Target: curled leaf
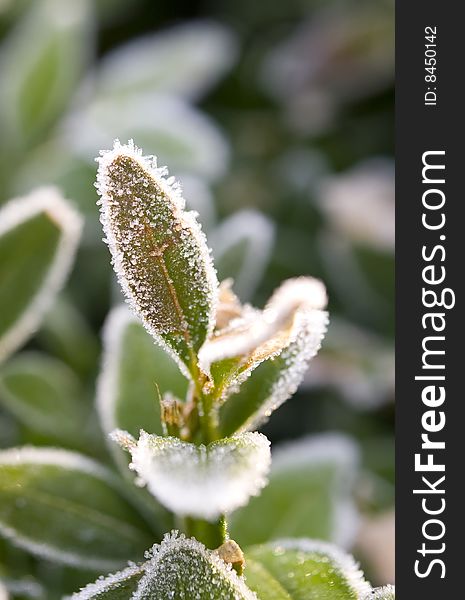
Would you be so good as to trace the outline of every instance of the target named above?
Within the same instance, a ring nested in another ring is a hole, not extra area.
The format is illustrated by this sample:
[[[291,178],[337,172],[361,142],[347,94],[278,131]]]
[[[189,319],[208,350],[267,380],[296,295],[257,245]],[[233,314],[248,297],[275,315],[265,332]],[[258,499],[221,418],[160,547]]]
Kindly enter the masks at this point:
[[[218,398],[224,403],[220,411],[220,427],[223,435],[255,428],[289,397],[295,392],[307,369],[309,360],[318,352],[327,326],[328,316],[323,309],[326,304],[326,292],[322,283],[310,277],[302,277],[286,281],[273,295],[262,312],[245,306],[242,316],[232,321],[222,330],[217,331],[211,339],[204,345],[199,354],[200,367],[206,372],[210,372],[216,386]]]
[[[141,485],[146,485],[151,493],[165,506],[178,515],[187,515],[213,521],[222,515],[246,504],[250,497],[258,494],[265,485],[271,460],[270,453],[270,443],[264,435],[257,433],[248,433],[214,442],[206,446],[184,442],[174,437],[166,437],[150,435],[142,430],[137,441],[126,432],[116,431],[112,436],[114,440],[131,453],[132,461],[130,466],[137,474]]]
[[[185,374],[198,372],[196,353],[213,329],[217,289],[217,281],[205,237],[193,214],[184,210],[184,201],[173,178],[166,179],[167,169],[157,167],[155,157],[144,157],[132,142],[125,146],[116,141],[113,150],[104,152],[99,159],[98,190],[100,195],[101,219],[120,284],[135,311],[147,329],[178,361]]]
[[[24,447],[11,449],[0,452],[0,535],[9,539],[16,545],[40,557],[80,568],[103,569],[119,568],[130,559],[139,559],[151,540],[146,523],[126,500],[121,492],[121,483],[108,471],[97,463],[76,453],[56,449]]]
[[[64,283],[72,263],[79,239],[82,223],[79,215],[55,188],[41,188],[24,197],[10,201],[0,211],[0,361],[19,348],[36,329]]]

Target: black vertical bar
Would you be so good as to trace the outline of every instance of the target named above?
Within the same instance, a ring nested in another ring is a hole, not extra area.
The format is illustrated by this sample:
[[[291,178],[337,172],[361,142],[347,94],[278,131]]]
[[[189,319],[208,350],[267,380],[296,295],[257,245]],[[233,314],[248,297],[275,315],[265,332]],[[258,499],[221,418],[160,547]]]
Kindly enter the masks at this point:
[[[464,7],[462,2],[422,0],[398,0],[396,6],[396,311],[396,396],[397,400],[396,443],[396,596],[401,599],[435,600],[465,598],[465,563],[463,545],[465,541],[465,403],[464,385],[465,365],[463,282],[465,278],[465,198],[463,181],[465,176],[465,98],[464,94],[465,22],[461,17]],[[433,289],[439,296],[445,288],[454,291],[446,294],[449,305],[455,293],[455,307],[424,307],[422,289]],[[422,369],[422,343],[426,336],[444,336],[445,340],[428,341],[430,348],[445,350],[445,354],[431,356],[430,362],[446,368]],[[422,400],[422,390],[433,385],[444,387],[446,398],[442,405],[428,406]],[[422,156],[429,151],[444,151],[444,155],[428,155],[427,162],[445,165],[445,170],[428,170],[426,179],[445,179],[444,183],[422,182]],[[445,465],[445,471],[429,472],[415,470],[415,456],[419,452],[423,464],[432,453],[434,463]],[[429,440],[445,441],[445,449],[422,449],[422,433],[429,433]],[[433,210],[423,207],[424,191],[437,189],[426,196],[426,202],[440,205],[441,191],[446,197],[444,208]],[[433,332],[431,318],[422,319],[426,313],[440,313],[434,324],[446,323],[444,331]],[[435,46],[425,53],[428,33],[427,27],[436,28]],[[443,229],[429,229],[422,224],[423,213],[429,224],[439,223],[443,212],[446,220]],[[444,283],[425,284],[424,277],[437,279],[445,272]],[[412,493],[416,489],[429,490],[431,485],[444,493]],[[416,380],[415,376],[444,376],[445,380]],[[428,70],[428,58],[436,58],[435,70]],[[432,434],[424,429],[433,423],[440,429]],[[439,427],[442,411],[446,420],[444,428]],[[444,504],[444,511],[434,515],[425,511],[438,511]],[[422,416],[431,409],[435,415]],[[432,265],[434,270],[422,271]],[[445,481],[436,484],[443,475]],[[435,246],[439,247],[431,258]]]

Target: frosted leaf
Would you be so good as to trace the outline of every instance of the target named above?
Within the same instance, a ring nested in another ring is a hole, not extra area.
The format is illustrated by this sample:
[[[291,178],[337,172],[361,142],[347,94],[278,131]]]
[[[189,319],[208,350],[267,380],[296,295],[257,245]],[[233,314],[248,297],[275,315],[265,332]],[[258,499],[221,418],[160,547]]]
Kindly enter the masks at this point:
[[[113,96],[117,94],[138,93],[145,91],[174,93],[191,99],[195,99],[210,89],[216,82],[233,64],[237,55],[237,43],[231,32],[215,22],[199,21],[180,25],[136,40],[120,47],[103,58],[101,69],[96,78],[97,93]]]
[[[213,231],[209,237],[212,245],[213,253],[220,278],[233,277],[235,290],[241,298],[246,299],[251,297],[260,281],[268,262],[273,246],[275,234],[275,228],[273,222],[260,212],[253,210],[244,210],[236,213],[224,221]]]
[[[38,189],[27,196],[11,200],[0,211],[0,312],[2,316],[0,327],[0,361],[15,351],[35,332],[65,281],[72,264],[81,233],[82,221],[80,216],[58,190],[50,187]]]
[[[395,600],[395,586],[391,585],[387,585],[385,586],[376,588],[372,590],[369,594],[365,596],[363,600]]]
[[[151,542],[151,536],[147,530],[147,524],[123,496],[121,481],[105,468],[94,461],[77,453],[63,450],[47,448],[22,447],[0,451],[0,535],[10,540],[15,545],[41,558],[80,568],[107,570],[121,567],[127,560],[139,558]]]
[[[210,371],[218,389],[217,393],[221,400],[226,401],[220,412],[220,424],[224,434],[253,429],[267,418],[271,413],[296,391],[307,369],[309,360],[318,352],[327,326],[328,316],[323,309],[326,304],[326,293],[322,282],[309,277],[302,277],[285,281],[273,295],[262,312],[244,307],[242,316],[230,322],[226,328],[217,332],[202,348],[199,354],[200,367],[206,372]]]
[[[188,539],[182,535],[173,532],[166,535],[161,544],[155,545],[147,555],[148,561],[144,566],[145,576],[141,579],[137,592],[133,595],[134,600],[166,600],[171,598],[177,600],[258,600],[255,594],[249,590],[243,578],[238,576],[236,572],[215,553],[208,550],[201,543],[194,539]]]
[[[295,321],[303,320],[299,316],[305,313],[311,314],[314,320],[326,321],[326,314],[321,310],[326,304],[326,293],[323,284],[318,280],[308,277],[301,277],[286,281],[276,290],[262,312],[247,305],[243,308],[240,318],[230,321],[227,327],[216,332],[213,337],[204,344],[199,353],[199,363],[204,372],[209,372],[212,365],[217,362],[236,357],[241,359],[241,372],[247,362],[249,368],[252,363],[263,360],[267,357],[280,352],[295,335]]]
[[[137,589],[138,582],[144,574],[144,565],[131,565],[124,570],[99,578],[96,582],[89,584],[78,592],[73,594],[68,600],[128,600],[133,597],[132,595]]]
[[[266,476],[270,467],[270,443],[264,435],[257,433],[247,433],[213,442],[207,446],[184,442],[176,438],[151,435],[141,430],[138,442],[126,432],[117,431],[112,434],[112,438],[131,453],[132,461],[130,467],[137,473],[140,485],[146,485],[149,491],[167,508],[178,515],[187,515],[213,521],[221,515],[246,504],[250,497],[258,494],[266,484]]]
[[[177,356],[184,373],[197,371],[196,353],[213,329],[217,290],[217,281],[205,237],[193,214],[184,210],[184,202],[178,184],[166,178],[167,170],[163,167],[157,167],[155,157],[144,157],[131,141],[128,145],[122,145],[117,140],[112,151],[103,152],[99,159],[98,190],[100,195],[101,219],[119,281],[132,307],[152,336]]]
[[[362,600],[370,592],[371,587],[351,555],[347,554],[331,544],[304,538],[299,539],[282,539],[267,544],[251,547],[246,553],[247,568],[246,573],[248,586],[255,591],[259,597],[268,598],[267,592],[279,583],[285,598],[304,598],[308,600]]]

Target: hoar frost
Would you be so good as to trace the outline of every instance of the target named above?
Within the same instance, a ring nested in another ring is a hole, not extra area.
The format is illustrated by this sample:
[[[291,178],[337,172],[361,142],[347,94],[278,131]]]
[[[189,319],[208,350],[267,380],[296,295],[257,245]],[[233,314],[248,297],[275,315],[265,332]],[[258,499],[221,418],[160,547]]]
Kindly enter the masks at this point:
[[[208,600],[258,600],[254,592],[248,589],[243,579],[237,575],[235,571],[215,553],[208,550],[201,543],[194,539],[189,539],[175,531],[165,536],[161,544],[155,545],[147,555],[148,561],[145,566],[146,575],[141,581],[138,589],[134,596],[134,600],[164,600],[168,598],[179,600],[191,600],[196,598]]]
[[[282,351],[301,332],[311,334],[316,332],[319,341],[307,340],[306,347],[311,346],[315,354],[317,350],[327,326],[327,314],[323,309],[327,302],[325,289],[321,281],[308,277],[300,277],[286,282],[276,290],[262,312],[246,305],[241,316],[233,320],[223,329],[216,332],[212,338],[202,348],[199,355],[200,364],[205,371],[209,370],[212,363],[236,356],[247,356],[247,361],[251,365]],[[304,323],[309,322],[310,328],[305,327]]]
[[[257,495],[266,484],[271,461],[270,444],[265,436],[257,432],[226,438],[210,444],[197,446],[172,437],[165,437],[148,434],[142,430],[137,441],[126,432],[118,430],[112,434],[112,438],[131,453],[132,459],[130,468],[136,472],[141,485],[147,485],[149,491],[164,505],[178,515],[187,515],[214,521],[222,515],[246,504],[250,496]]]
[[[97,188],[100,195],[101,219],[119,281],[130,303],[150,333],[184,363],[191,371],[196,369],[196,353],[213,329],[218,284],[206,240],[194,213],[186,211],[180,188],[173,177],[168,177],[167,167],[158,167],[156,157],[143,157],[141,152],[131,141],[125,146],[116,141],[113,150],[100,153]]]
[[[304,377],[309,362],[318,351],[327,328],[328,314],[324,309],[327,301],[325,288],[321,282],[310,277],[299,277],[285,282],[275,291],[262,312],[245,305],[241,316],[231,320],[225,328],[216,332],[212,338],[203,345],[199,357],[203,371],[215,371],[215,365],[237,355],[237,359],[221,383],[220,399],[227,402],[224,411],[234,410],[238,403],[238,394],[251,395],[247,387],[242,388],[249,378],[253,379],[262,376],[258,370],[261,364],[267,362],[271,373],[267,373],[259,391],[263,395],[257,408],[246,415],[235,431],[242,431],[254,429],[269,417],[271,413],[294,393]]]

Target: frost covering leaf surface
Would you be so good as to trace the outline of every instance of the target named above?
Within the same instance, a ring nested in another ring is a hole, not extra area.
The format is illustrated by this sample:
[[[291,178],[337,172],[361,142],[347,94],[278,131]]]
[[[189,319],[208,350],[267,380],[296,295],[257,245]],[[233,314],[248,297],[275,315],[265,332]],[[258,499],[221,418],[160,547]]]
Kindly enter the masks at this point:
[[[214,552],[207,550],[204,545],[193,538],[189,539],[175,531],[165,535],[161,544],[154,545],[146,555],[147,562],[139,566],[132,566],[120,572],[98,580],[72,596],[72,600],[130,600],[165,600],[169,599],[180,600],[258,600],[256,595],[248,589],[243,579]]]
[[[264,545],[252,547],[246,552],[247,569],[246,574],[248,586],[257,593],[258,597],[268,600],[363,600],[371,589],[352,557],[329,544],[307,539],[285,539]]]
[[[145,566],[146,575],[142,579],[138,589],[134,596],[134,600],[165,600],[171,598],[178,600],[192,600],[196,598],[204,600],[257,600],[256,595],[248,589],[243,579],[238,576],[232,568],[223,561],[213,552],[208,551],[202,544],[193,539],[187,539],[182,535],[178,537],[175,533],[166,536],[162,543],[153,547],[150,554],[150,559]]]
[[[197,370],[196,353],[214,327],[214,314],[217,291],[217,281],[205,237],[196,221],[195,214],[184,210],[184,201],[174,178],[165,179],[168,170],[156,166],[155,157],[142,157],[141,151],[131,143],[122,146],[117,140],[112,151],[104,152],[99,160],[98,189],[101,199],[101,219],[119,280],[128,299],[150,333],[161,342],[193,372]]]
[[[221,399],[225,401],[220,411],[220,430],[223,435],[254,429],[269,417],[271,413],[296,391],[308,367],[309,360],[318,352],[327,326],[328,315],[323,309],[326,304],[326,293],[322,282],[309,277],[302,277],[286,281],[278,288],[262,311],[244,307],[243,316],[230,322],[228,326],[217,332],[213,338],[205,344],[200,353],[200,364],[205,371],[210,370],[220,392]]]
[[[125,432],[117,431],[113,435],[113,439],[131,452],[132,458],[131,468],[137,473],[141,484],[146,485],[151,493],[165,506],[178,515],[188,515],[213,521],[221,515],[246,504],[250,497],[259,493],[266,483],[266,478],[270,465],[270,443],[264,435],[257,433],[248,433],[214,442],[206,446],[199,446],[182,441],[177,438],[151,435],[141,430],[138,442]]]
[[[0,362],[22,345],[38,326],[64,282],[69,271],[79,240],[82,222],[78,214],[55,188],[41,188],[24,197],[10,201],[0,211]]]
[[[119,484],[108,471],[93,461],[75,453],[56,449],[24,447],[0,452],[0,535],[9,539],[16,545],[40,557],[83,568],[107,570],[121,567],[129,559],[142,558],[144,550],[151,544],[151,536],[146,533],[148,527],[119,492]]]

